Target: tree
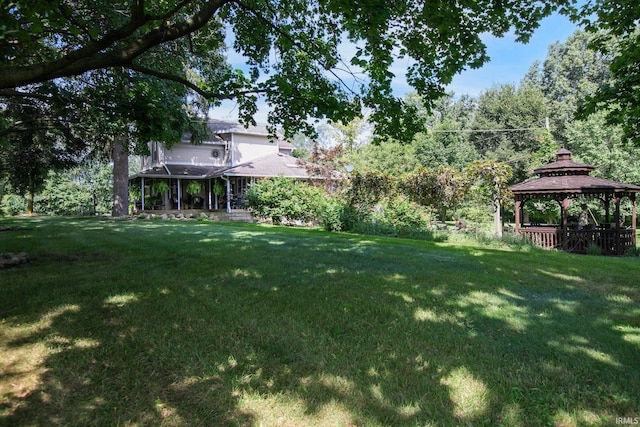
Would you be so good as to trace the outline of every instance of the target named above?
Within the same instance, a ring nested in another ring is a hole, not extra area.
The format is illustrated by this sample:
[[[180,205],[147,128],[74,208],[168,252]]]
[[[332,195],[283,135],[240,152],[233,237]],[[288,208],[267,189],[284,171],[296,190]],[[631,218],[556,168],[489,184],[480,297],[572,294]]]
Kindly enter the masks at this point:
[[[401,187],[406,194],[414,201],[424,206],[431,206],[439,210],[441,221],[447,221],[447,211],[458,206],[464,196],[467,186],[463,176],[456,170],[446,165],[442,165],[433,170],[422,167],[418,168],[404,176],[401,181]]]
[[[428,129],[415,135],[413,142],[415,149],[415,155],[420,165],[430,169],[444,164],[449,165],[461,170],[466,164],[476,159],[477,153],[469,138],[470,132],[477,107],[477,102],[466,94],[455,100],[454,94],[450,93],[436,101],[430,112],[424,107],[421,97],[409,97],[409,102],[415,103],[425,116]]]
[[[60,170],[73,165],[79,160],[76,156],[83,147],[82,142],[64,133],[65,128],[56,120],[48,116],[47,106],[36,99],[22,99],[16,98],[7,103],[6,107],[0,116],[8,122],[20,122],[29,124],[25,128],[18,132],[0,134],[0,175],[5,177],[13,193],[27,196],[26,213],[31,215],[34,211],[34,198],[37,191],[42,187],[50,170]]]
[[[531,168],[531,161],[534,153],[541,149],[541,141],[548,132],[544,129],[545,119],[549,113],[548,104],[540,89],[532,85],[524,84],[516,87],[510,84],[506,84],[488,89],[480,95],[478,102],[478,109],[475,116],[473,126],[476,131],[472,133],[470,137],[481,158],[511,163],[514,170],[514,179],[522,180],[527,177]]]
[[[81,164],[68,170],[62,171],[50,172],[42,189],[35,199],[35,207],[38,213],[48,215],[106,215],[111,213],[113,203],[112,186],[112,169],[109,164],[92,161],[86,161]]]
[[[597,34],[584,31],[577,31],[564,42],[553,43],[549,48],[547,56],[542,64],[536,62],[532,67],[522,83],[541,89],[549,104],[552,136],[561,146],[567,143],[567,129],[575,119],[578,109],[588,97],[594,94],[599,86],[603,85],[611,80],[611,74],[609,70],[610,57],[590,48]]]
[[[498,237],[502,237],[502,218],[501,214],[503,205],[505,201],[511,194],[508,184],[512,174],[511,167],[504,163],[489,160],[474,162],[466,168],[467,178],[469,183],[477,182],[481,192],[486,192],[491,199],[492,203],[494,218],[494,236]]]
[[[590,47],[603,56],[610,58],[609,69],[611,73],[611,80],[603,82],[594,94],[589,95],[586,103],[581,110],[583,117],[598,111],[606,111],[607,123],[621,126],[627,137],[640,144],[640,33],[638,27],[638,16],[640,16],[640,5],[634,0],[600,0],[593,3],[587,1],[580,11],[580,17],[588,32],[595,33],[595,38],[590,42]]]
[[[180,141],[185,130],[191,124],[189,112],[184,108],[185,90],[183,86],[151,76],[139,75],[135,72],[105,71],[95,71],[87,75],[77,91],[78,97],[74,105],[85,112],[84,117],[75,127],[75,132],[83,134],[84,138],[93,142],[92,148],[94,157],[111,159],[113,166],[113,191],[114,199],[112,215],[123,216],[128,214],[128,153],[142,154],[148,152],[148,141],[162,141],[167,147]],[[191,126],[192,137],[198,134]]]
[[[640,147],[636,145],[630,140],[626,138],[620,126],[606,124],[606,112],[596,112],[583,120],[575,121],[567,127],[567,148],[576,154],[576,160],[595,166],[595,170],[592,175],[621,182],[627,182],[636,183],[640,182],[640,170],[638,166],[640,162]]]
[[[480,66],[489,59],[480,35],[486,33],[501,36],[512,28],[520,41],[527,41],[540,20],[565,4],[564,0],[537,2],[498,3],[487,0],[452,3],[430,2],[392,2],[373,0],[356,4],[339,0],[295,0],[284,2],[268,2],[261,0],[222,0],[165,2],[160,0],[88,0],[49,2],[15,0],[0,9],[3,28],[0,38],[0,88],[5,98],[25,91],[28,86],[63,77],[81,76],[92,70],[123,69],[179,83],[210,100],[237,99],[242,120],[251,122],[258,96],[264,96],[272,107],[268,122],[282,125],[289,136],[299,129],[311,130],[307,117],[351,120],[363,106],[370,109],[379,130],[405,137],[420,127],[413,110],[393,96],[391,68],[395,59],[412,59],[406,79],[429,102],[443,94],[443,87],[463,68]],[[227,27],[234,33],[233,50],[247,58],[249,72],[211,67],[212,55],[222,45]],[[353,57],[341,57],[338,47],[346,39],[356,46]],[[161,59],[176,55],[187,60],[183,67],[170,68]]]
[[[408,144],[399,142],[393,139],[387,139],[374,143],[370,143],[360,147],[357,151],[350,153],[346,153],[344,160],[345,163],[353,165],[355,170],[364,170],[368,169],[383,172],[393,176],[398,176],[408,172],[414,169],[420,165],[416,156],[414,144]]]

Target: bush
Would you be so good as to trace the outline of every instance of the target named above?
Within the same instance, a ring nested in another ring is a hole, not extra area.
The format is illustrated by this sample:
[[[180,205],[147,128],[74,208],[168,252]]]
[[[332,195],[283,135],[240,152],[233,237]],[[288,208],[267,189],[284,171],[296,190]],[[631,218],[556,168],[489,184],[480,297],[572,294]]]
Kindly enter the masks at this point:
[[[283,177],[265,179],[251,185],[247,190],[245,195],[248,205],[258,217],[269,218],[273,223],[278,224],[285,222],[321,222],[323,208],[326,204],[324,200],[326,196],[324,190],[312,186],[306,183]],[[335,221],[331,220],[332,226],[336,226]],[[329,213],[335,208],[328,208]]]
[[[640,248],[636,247],[631,247],[633,248],[629,248],[624,254],[624,256],[631,257],[640,257]]]
[[[40,214],[49,215],[92,215],[96,214],[107,215],[112,211],[113,196],[111,180],[112,172],[110,165],[99,163],[88,163],[66,171],[51,172],[48,177],[43,188],[36,197],[34,203],[34,210]]]
[[[22,196],[11,194],[7,194],[2,197],[0,205],[0,212],[2,215],[13,216],[21,214],[26,212],[26,199]]]
[[[602,255],[602,251],[600,247],[596,244],[594,243],[590,243],[586,251],[587,255]]]
[[[372,218],[373,222],[378,224],[384,228],[392,230],[398,235],[409,236],[419,234],[430,231],[431,215],[425,208],[418,204],[409,200],[406,196],[401,195],[395,197],[383,199],[374,211]]]
[[[345,206],[332,198],[327,198],[320,210],[320,222],[323,228],[327,231],[345,231],[346,227],[345,226],[346,221],[344,220],[345,210]]]

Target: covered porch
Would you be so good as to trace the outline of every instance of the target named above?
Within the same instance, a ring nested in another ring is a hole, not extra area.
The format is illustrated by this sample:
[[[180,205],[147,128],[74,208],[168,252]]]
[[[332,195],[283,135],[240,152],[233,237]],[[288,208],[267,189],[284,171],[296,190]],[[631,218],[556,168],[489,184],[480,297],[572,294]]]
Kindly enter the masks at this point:
[[[548,249],[557,249],[577,253],[586,253],[590,248],[597,247],[604,255],[621,255],[631,248],[636,248],[636,195],[640,190],[640,186],[615,182],[589,176],[590,172],[594,170],[593,166],[572,162],[570,151],[563,149],[558,151],[556,161],[534,171],[540,177],[511,186],[515,199],[515,228],[517,233],[530,239],[535,245]],[[560,207],[560,217],[557,224],[543,224],[527,221],[524,212],[525,203],[532,200],[555,201]],[[590,210],[583,205],[580,218],[570,218],[569,211],[572,202],[579,199],[599,201],[604,211],[604,218],[597,222]],[[621,217],[621,203],[624,199],[631,203],[631,220]]]
[[[146,212],[160,214],[164,212],[177,212],[187,213],[194,211],[202,212],[206,211],[213,212],[219,211],[230,213],[234,210],[243,208],[241,197],[249,182],[241,177],[228,177],[222,174],[223,168],[216,168],[192,166],[181,166],[163,165],[131,176],[129,180],[134,213]]]
[[[282,153],[272,153],[235,166],[217,167],[186,165],[161,165],[139,172],[129,178],[131,199],[135,201],[134,212],[147,212],[195,210],[204,211],[225,211],[229,213],[246,208],[244,197],[247,188],[258,180],[271,177],[282,177],[308,181],[311,180],[342,179],[341,175],[333,171],[326,176],[316,172],[317,167],[307,162]]]

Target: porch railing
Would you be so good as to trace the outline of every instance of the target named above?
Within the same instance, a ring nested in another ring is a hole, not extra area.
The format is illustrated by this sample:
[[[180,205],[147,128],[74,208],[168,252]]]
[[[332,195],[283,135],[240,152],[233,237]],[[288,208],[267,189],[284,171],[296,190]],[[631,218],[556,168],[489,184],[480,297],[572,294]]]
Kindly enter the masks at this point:
[[[550,227],[524,227],[520,229],[520,234],[531,240],[534,245],[547,249],[560,249],[568,252],[581,253],[586,253],[590,246],[598,246],[604,255],[622,255],[630,248],[635,247],[636,243],[635,238],[635,230],[629,229],[573,229],[563,230],[562,228]]]

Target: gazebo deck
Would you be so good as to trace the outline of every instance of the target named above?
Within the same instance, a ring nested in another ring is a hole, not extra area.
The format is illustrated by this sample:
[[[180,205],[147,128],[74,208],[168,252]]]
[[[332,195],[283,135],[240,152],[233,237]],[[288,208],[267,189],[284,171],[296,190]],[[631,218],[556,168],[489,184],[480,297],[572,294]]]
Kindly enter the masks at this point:
[[[524,237],[529,239],[535,245],[547,249],[557,249],[575,253],[586,254],[590,246],[597,246],[601,251],[603,255],[623,255],[627,250],[636,246],[636,234],[634,229],[623,229],[599,227],[588,229],[563,229],[562,227],[549,225],[542,226],[524,226],[519,229],[519,233]]]

